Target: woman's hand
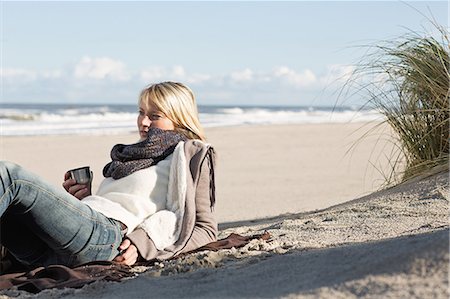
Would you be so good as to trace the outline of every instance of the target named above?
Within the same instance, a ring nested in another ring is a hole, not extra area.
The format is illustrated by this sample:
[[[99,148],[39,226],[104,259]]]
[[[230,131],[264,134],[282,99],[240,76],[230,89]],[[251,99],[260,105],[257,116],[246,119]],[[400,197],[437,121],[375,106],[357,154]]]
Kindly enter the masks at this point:
[[[121,264],[125,264],[130,266],[136,263],[137,260],[139,256],[138,251],[135,245],[133,245],[129,239],[124,239],[119,247],[119,250],[122,250],[120,254],[114,258],[114,261],[119,263]]]
[[[66,172],[64,176],[64,181],[62,185],[67,192],[71,194],[75,197],[81,200],[87,196],[91,195],[91,183],[90,183],[86,185],[77,184],[75,180],[70,177],[70,173]]]

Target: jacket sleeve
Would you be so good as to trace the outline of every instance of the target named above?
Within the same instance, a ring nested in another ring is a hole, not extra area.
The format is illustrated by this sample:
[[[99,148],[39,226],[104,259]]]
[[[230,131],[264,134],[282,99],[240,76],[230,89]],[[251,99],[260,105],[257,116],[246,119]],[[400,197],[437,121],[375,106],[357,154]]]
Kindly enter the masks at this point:
[[[181,252],[183,253],[191,251],[217,240],[218,230],[218,225],[214,213],[215,190],[214,167],[214,155],[210,151],[201,165],[195,197],[196,211],[196,220],[193,232],[191,237]]]
[[[213,208],[213,204],[215,200],[215,189],[214,168],[215,164],[213,152],[209,152],[204,158],[199,170],[198,179],[195,192],[195,225],[191,236],[184,247],[177,254],[191,251],[217,240],[218,231],[218,227]],[[141,257],[146,260],[151,260],[158,257],[159,253],[154,243],[142,228],[138,228],[126,236],[136,246]]]

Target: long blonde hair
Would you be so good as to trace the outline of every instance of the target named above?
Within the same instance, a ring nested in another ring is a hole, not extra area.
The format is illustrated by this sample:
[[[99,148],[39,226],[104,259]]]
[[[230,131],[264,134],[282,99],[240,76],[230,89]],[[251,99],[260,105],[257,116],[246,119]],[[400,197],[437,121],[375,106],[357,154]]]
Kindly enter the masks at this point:
[[[181,83],[173,82],[161,82],[149,86],[142,90],[139,99],[139,104],[147,108],[153,105],[175,124],[175,129],[183,133],[190,139],[199,139],[206,142],[206,138],[202,127],[199,120],[197,106],[194,94],[193,93],[190,88]]]

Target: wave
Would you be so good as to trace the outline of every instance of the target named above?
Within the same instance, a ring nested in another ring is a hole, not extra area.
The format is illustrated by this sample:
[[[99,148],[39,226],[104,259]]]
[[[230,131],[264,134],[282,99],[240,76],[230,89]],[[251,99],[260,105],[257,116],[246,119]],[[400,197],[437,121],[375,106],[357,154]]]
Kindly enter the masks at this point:
[[[0,105],[1,136],[88,134],[98,135],[103,134],[114,134],[136,132],[136,120],[137,114],[135,105],[100,105],[96,106],[82,105],[73,106],[63,105],[31,105],[25,106],[16,104]],[[335,109],[328,107],[236,107],[199,106],[199,115],[201,123],[206,127],[217,127],[243,125],[286,124],[341,123],[376,121],[384,118],[374,110],[359,110],[352,108],[343,108]]]
[[[205,127],[241,125],[274,124],[303,124],[334,123],[359,122],[364,122],[380,120],[384,118],[379,113],[374,110],[360,110],[346,109],[337,111],[330,108],[292,108],[288,109],[274,108],[231,108],[219,110],[222,113],[200,113],[200,119]]]

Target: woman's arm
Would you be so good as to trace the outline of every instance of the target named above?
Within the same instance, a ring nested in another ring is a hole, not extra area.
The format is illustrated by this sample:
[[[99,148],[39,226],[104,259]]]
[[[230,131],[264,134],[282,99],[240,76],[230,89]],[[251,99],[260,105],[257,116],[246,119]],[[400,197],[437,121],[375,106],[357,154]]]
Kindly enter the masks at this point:
[[[215,195],[210,193],[211,184],[209,183],[215,184],[214,179],[211,183],[211,174],[214,170],[214,161],[210,157],[206,156],[203,162],[200,170],[195,199],[196,207],[196,220],[194,230],[191,237],[181,252],[189,252],[217,240],[218,231],[218,227],[210,197]],[[211,156],[211,153],[207,154]]]
[[[211,175],[214,170],[213,152],[209,152],[204,158],[199,169],[198,178],[195,193],[195,224],[191,236],[184,247],[178,253],[191,251],[216,240],[218,232],[217,223],[211,205],[211,196],[215,195],[210,193],[211,184],[215,183]],[[126,236],[137,248],[141,257],[146,260],[150,260],[158,257],[159,252],[151,239],[142,228],[138,228]]]

